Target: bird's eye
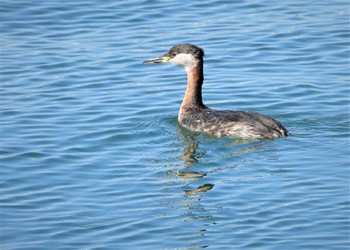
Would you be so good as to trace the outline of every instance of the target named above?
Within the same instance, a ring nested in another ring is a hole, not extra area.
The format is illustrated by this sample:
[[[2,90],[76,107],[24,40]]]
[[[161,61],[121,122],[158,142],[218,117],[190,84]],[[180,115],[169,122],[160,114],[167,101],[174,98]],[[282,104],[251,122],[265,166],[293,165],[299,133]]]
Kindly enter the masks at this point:
[[[176,55],[176,53],[171,53],[171,57],[175,57]]]

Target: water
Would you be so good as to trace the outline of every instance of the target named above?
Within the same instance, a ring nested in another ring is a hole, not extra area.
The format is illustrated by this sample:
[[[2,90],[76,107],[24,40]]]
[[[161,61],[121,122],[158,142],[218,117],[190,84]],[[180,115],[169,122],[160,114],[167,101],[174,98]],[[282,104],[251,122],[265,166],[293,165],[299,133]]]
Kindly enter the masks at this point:
[[[1,1],[1,126],[1,170],[0,249],[306,249],[349,249],[349,5],[347,1],[188,1],[79,1]],[[185,42],[193,43],[205,49],[205,71],[204,100],[208,106],[218,109],[235,109],[256,111],[278,118],[291,133],[290,137],[272,141],[247,142],[190,133],[177,125],[177,113],[185,89],[186,77],[183,69],[168,65],[143,65],[142,61],[165,53],[172,45]]]

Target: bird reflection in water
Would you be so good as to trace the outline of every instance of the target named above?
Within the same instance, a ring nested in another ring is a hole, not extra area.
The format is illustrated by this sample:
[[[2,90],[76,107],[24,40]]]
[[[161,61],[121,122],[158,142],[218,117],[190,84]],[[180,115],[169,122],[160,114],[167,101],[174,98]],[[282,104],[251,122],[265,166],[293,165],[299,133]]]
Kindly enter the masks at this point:
[[[185,146],[182,153],[181,158],[183,160],[183,164],[184,170],[179,171],[175,174],[178,178],[185,179],[192,181],[205,177],[208,173],[204,172],[190,171],[187,170],[199,162],[202,157],[206,154],[206,151],[202,151],[198,150],[199,145],[200,143],[197,138],[196,135],[178,125],[178,132],[183,139]],[[263,142],[252,143],[252,141],[244,140],[234,140],[227,145],[230,147],[232,147],[233,151],[227,155],[232,157],[248,153],[259,150],[264,146]],[[189,195],[193,195],[211,190],[215,184],[208,183],[199,186],[194,189],[184,190],[185,194]],[[214,168],[211,172],[218,172],[218,170]],[[247,147],[242,147],[243,145],[247,145]],[[227,168],[232,168],[232,165]],[[221,167],[219,171],[223,170]]]
[[[194,136],[183,128],[179,126],[178,131],[181,135],[184,140],[184,142],[187,146],[184,147],[181,157],[184,163],[184,168],[187,169],[197,163],[199,159],[205,155],[205,152],[198,152],[199,143]],[[203,172],[191,171],[185,170],[187,171],[178,171],[176,176],[182,179],[187,179],[192,181],[197,179],[202,178],[208,174]],[[198,193],[205,192],[213,188],[214,185],[208,183],[198,187],[194,189],[183,191],[188,195],[193,195]]]
[[[179,200],[169,203],[168,206],[181,212],[180,220],[183,225],[187,229],[186,233],[177,236],[179,240],[185,244],[191,245],[190,249],[200,249],[209,248],[207,241],[211,230],[219,225],[216,215],[223,205],[218,204],[212,204],[209,206],[202,200],[206,198],[206,194],[210,195],[210,190],[215,190],[214,183],[207,182],[208,177],[223,171],[229,171],[244,163],[244,161],[239,161],[237,156],[261,149],[265,143],[239,140],[218,140],[205,135],[193,133],[179,126],[177,130],[178,137],[181,141],[181,154],[178,159],[181,163],[180,169],[167,172],[171,178],[176,178],[182,181],[176,182],[175,186],[183,191],[183,195],[179,195]],[[218,157],[231,158],[234,163],[224,167],[211,164],[213,166],[208,166],[208,160],[211,162],[220,162],[220,159],[214,159],[214,161],[210,161],[217,146],[223,149]],[[213,142],[213,149],[206,147]]]
[[[201,192],[205,192],[212,189],[215,186],[212,184],[205,184],[201,186],[200,186],[193,190],[185,190],[185,193],[188,195],[193,195]]]

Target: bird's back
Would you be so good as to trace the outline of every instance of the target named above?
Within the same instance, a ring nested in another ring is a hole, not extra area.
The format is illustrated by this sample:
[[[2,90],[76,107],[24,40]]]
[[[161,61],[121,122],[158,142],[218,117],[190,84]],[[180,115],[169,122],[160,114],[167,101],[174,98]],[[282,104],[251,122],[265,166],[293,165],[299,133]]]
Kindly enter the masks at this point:
[[[185,108],[180,110],[179,115],[179,121],[181,125],[193,131],[199,132],[203,132],[214,135],[218,137],[226,137],[250,139],[275,139],[275,138],[288,136],[288,132],[279,122],[272,118],[255,112],[237,111],[224,110],[220,111],[207,108]]]

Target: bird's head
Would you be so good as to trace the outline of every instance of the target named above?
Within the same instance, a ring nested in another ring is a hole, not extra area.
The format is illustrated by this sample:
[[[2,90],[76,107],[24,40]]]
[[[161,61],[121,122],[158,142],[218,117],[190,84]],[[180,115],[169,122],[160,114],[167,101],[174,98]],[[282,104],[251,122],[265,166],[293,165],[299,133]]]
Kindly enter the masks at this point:
[[[181,66],[185,67],[186,70],[195,67],[198,63],[203,61],[204,52],[203,49],[191,44],[178,44],[174,46],[169,50],[169,51],[162,56],[155,58],[149,59],[143,62],[144,63],[150,64],[159,63],[169,63],[174,65]]]

